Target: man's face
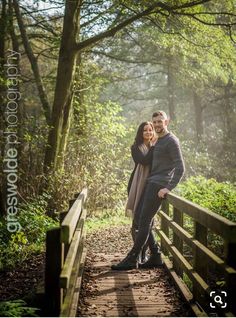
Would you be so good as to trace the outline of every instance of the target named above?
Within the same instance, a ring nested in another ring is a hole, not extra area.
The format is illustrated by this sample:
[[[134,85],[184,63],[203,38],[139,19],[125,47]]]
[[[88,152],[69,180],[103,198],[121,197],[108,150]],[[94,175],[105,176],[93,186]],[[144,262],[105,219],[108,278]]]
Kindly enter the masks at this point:
[[[157,134],[159,134],[163,132],[167,129],[168,122],[169,121],[162,116],[163,115],[159,115],[157,116],[152,118],[153,125],[155,130]]]

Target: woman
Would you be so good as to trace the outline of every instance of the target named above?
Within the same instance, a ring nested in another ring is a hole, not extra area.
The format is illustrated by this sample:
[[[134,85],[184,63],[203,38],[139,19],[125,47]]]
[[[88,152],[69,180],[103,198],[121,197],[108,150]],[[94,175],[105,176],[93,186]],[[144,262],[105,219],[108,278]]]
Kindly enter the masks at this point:
[[[128,184],[128,199],[126,207],[126,211],[129,216],[130,213],[134,214],[137,207],[146,182],[147,177],[149,173],[152,159],[152,155],[153,149],[152,140],[156,139],[154,134],[155,134],[152,122],[147,121],[140,124],[137,131],[134,143],[131,147],[131,152],[135,165],[133,172],[131,174]]]
[[[130,213],[133,217],[136,210],[140,201],[148,175],[149,175],[154,145],[156,141],[156,137],[154,128],[151,122],[146,121],[140,124],[137,131],[134,143],[131,147],[131,151],[132,157],[135,163],[135,166],[130,178],[128,185],[128,199],[126,207],[126,215],[130,215]],[[142,254],[141,258],[141,262],[145,260],[145,252],[147,247],[145,247]],[[137,230],[136,232],[133,225],[131,232],[134,240]]]

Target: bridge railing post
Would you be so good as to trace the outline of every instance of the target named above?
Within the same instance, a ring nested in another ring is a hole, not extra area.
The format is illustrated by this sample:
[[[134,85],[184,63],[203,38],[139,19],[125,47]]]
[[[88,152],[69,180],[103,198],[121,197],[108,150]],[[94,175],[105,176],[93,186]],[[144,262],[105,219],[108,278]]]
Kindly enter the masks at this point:
[[[193,251],[193,267],[196,272],[205,280],[207,279],[208,275],[208,263],[204,253],[202,253],[200,249],[196,248]],[[206,247],[207,247],[207,228],[201,224],[196,221],[194,221],[194,239],[195,239],[201,243]],[[204,304],[205,306],[205,295],[201,294],[200,290],[199,292],[199,287],[194,284],[193,285],[193,295],[196,300],[202,305]]]
[[[47,231],[46,240],[46,253],[45,276],[45,300],[46,314],[49,316],[59,316],[62,303],[63,295],[62,289],[60,287],[60,274],[64,258],[63,253],[63,247],[60,241],[60,228],[55,228]]]
[[[169,227],[167,222],[166,222],[165,218],[161,216],[161,220],[160,229],[165,233],[168,238],[169,236]],[[163,200],[162,205],[162,210],[165,214],[169,216],[169,204],[167,200]],[[162,237],[161,240],[161,249],[164,254],[168,256],[169,252],[168,251],[165,247],[163,241]]]
[[[228,295],[227,294],[227,299],[229,306],[230,310],[235,314],[236,314],[236,304],[235,300],[236,282],[236,277],[235,273],[228,273],[227,277],[226,278],[226,287]],[[233,242],[225,241],[224,246],[224,253],[225,263],[236,270],[236,242]],[[236,239],[235,237],[234,240]]]
[[[179,210],[177,208],[173,207],[173,221],[182,227],[183,227],[183,213]],[[174,231],[173,236],[173,244],[178,250],[182,255],[183,253],[183,241]],[[177,274],[181,277],[183,276],[183,271],[182,269],[176,261],[177,260],[173,259],[173,267]]]

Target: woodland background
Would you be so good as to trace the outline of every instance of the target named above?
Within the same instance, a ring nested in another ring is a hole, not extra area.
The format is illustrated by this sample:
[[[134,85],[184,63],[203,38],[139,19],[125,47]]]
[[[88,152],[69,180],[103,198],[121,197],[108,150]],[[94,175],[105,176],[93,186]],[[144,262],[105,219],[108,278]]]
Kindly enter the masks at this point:
[[[165,110],[171,118],[170,128],[180,140],[186,165],[186,175],[183,183],[176,192],[235,221],[236,120],[236,0],[230,0],[180,0],[162,1],[92,0],[60,1],[56,0],[32,1],[2,0],[0,6],[0,57],[1,67],[0,80],[1,106],[6,103],[7,80],[4,68],[8,48],[22,53],[17,62],[21,73],[19,88],[21,95],[18,111],[18,182],[19,214],[22,230],[12,235],[6,231],[5,223],[7,186],[3,163],[6,141],[1,137],[1,226],[0,239],[2,247],[0,267],[8,267],[28,257],[29,253],[42,250],[46,230],[57,223],[57,213],[65,209],[69,198],[85,186],[89,189],[88,211],[90,216],[123,212],[126,195],[126,187],[133,165],[130,155],[130,147],[133,142],[136,129],[140,122],[151,119],[151,114],[159,109]],[[4,117],[4,107],[1,107],[0,131],[4,131],[6,124]],[[17,253],[20,245],[22,253]]]

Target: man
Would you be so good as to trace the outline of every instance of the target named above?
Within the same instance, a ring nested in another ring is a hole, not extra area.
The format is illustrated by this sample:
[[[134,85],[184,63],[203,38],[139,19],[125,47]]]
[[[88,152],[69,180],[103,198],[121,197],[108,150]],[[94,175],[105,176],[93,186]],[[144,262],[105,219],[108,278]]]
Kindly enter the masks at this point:
[[[162,200],[180,181],[184,173],[184,164],[178,139],[173,134],[168,131],[167,127],[169,123],[169,119],[164,111],[158,111],[152,115],[153,124],[158,136],[158,140],[154,148],[151,172],[150,172],[144,192],[141,208],[137,212],[136,219],[133,224],[137,223],[137,217],[138,219],[138,231],[132,248],[125,258],[121,262],[116,265],[112,265],[112,269],[117,270],[126,270],[136,268],[138,267],[138,258],[141,251],[147,240],[153,243],[149,245],[151,252],[150,259],[140,267],[145,268],[150,268],[161,264],[160,252],[151,235],[150,232],[154,216],[161,206]]]

